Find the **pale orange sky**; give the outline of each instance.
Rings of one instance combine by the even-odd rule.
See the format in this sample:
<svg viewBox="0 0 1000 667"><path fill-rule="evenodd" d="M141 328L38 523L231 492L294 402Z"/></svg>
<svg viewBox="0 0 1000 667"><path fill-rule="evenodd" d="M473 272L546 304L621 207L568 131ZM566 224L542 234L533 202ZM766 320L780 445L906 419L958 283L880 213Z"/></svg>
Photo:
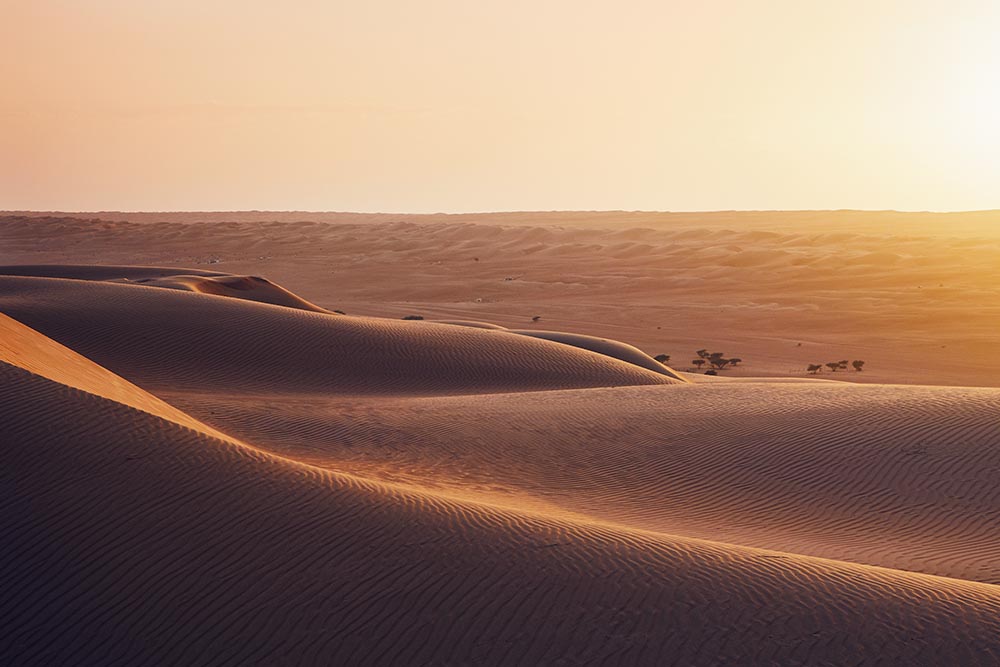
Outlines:
<svg viewBox="0 0 1000 667"><path fill-rule="evenodd" d="M0 27L0 209L117 210L299 209L409 212L578 209L680 210L844 208L960 210L1000 207L1000 5L996 0L752 0L720 2L537 0L530 1L402 0L265 2L225 0L6 0Z"/></svg>

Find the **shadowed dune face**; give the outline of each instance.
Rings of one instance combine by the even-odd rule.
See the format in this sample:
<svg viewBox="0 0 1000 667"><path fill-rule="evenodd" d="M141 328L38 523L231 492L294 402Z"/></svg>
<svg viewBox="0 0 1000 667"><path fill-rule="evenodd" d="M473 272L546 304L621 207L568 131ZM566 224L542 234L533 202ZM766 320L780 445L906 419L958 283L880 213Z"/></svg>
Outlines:
<svg viewBox="0 0 1000 667"><path fill-rule="evenodd" d="M46 266L0 267L0 275L61 278L133 283L149 287L159 287L242 299L316 312L334 314L317 306L261 277L218 274L210 275L180 270L175 275L168 269L153 267L97 267L85 266ZM621 342L570 333L525 330L513 330L512 332L576 347L624 361L680 381L687 381L636 348ZM489 330L509 330L504 327L485 322L467 321L437 321L437 323Z"/></svg>
<svg viewBox="0 0 1000 667"><path fill-rule="evenodd" d="M271 288L241 277L95 269L60 279L35 266L30 276L0 276L0 532L6 543L0 566L0 662L15 664L267 663L322 664L836 664L996 664L1000 659L1000 425L1000 390L771 380L688 383L646 367L643 353L609 339L328 314L238 297ZM160 289L137 281L207 281L227 287L225 296L202 289Z"/></svg>
<svg viewBox="0 0 1000 667"><path fill-rule="evenodd" d="M210 386L229 392L284 391L293 393L324 392L348 394L395 393L463 393L682 382L603 355L505 332L427 323L336 316L200 294L122 284L41 278L0 277L0 310L111 369L128 373L145 387Z"/></svg>
<svg viewBox="0 0 1000 667"><path fill-rule="evenodd" d="M12 276L62 278L80 280L115 281L137 281L171 277L184 274L203 277L224 276L224 273L199 270L164 267L97 265L14 265L0 266L0 275Z"/></svg>
<svg viewBox="0 0 1000 667"><path fill-rule="evenodd" d="M664 375L677 379L683 378L633 346L624 343L591 336L561 332L530 330L513 330L514 333L556 342L610 356Z"/></svg>
<svg viewBox="0 0 1000 667"><path fill-rule="evenodd" d="M222 436L218 432L80 355L14 320L0 312L0 362L15 366L60 384L89 393L168 420L214 437Z"/></svg>
<svg viewBox="0 0 1000 667"><path fill-rule="evenodd" d="M30 493L13 494L5 484L0 524L6 544L0 568L1 657L20 664L82 662L263 662L278 656L297 664L381 664L405 661L492 664L602 661L623 664L709 664L776 661L788 664L844 664L872 657L905 664L990 664L1000 656L1000 588L984 585L623 530L451 501L356 480L262 454L0 362L0 406L7 418L0 420L5 475Z"/></svg>

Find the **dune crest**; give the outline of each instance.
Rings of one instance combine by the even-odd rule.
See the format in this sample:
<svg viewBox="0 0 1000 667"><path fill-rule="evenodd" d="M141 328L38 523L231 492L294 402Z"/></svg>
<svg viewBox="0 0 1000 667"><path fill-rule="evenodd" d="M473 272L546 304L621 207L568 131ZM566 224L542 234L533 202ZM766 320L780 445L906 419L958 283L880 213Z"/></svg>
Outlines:
<svg viewBox="0 0 1000 667"><path fill-rule="evenodd" d="M0 426L1 486L0 661L13 664L123 663L464 664L855 664L877 657L895 665L994 664L1000 659L1000 500L994 474L1000 464L1000 390L811 382L686 382L646 365L645 354L613 340L549 332L513 331L369 317L347 317L191 290L191 273L144 277L190 284L182 289L155 289L140 282L148 270L99 269L54 277L59 270L33 267L0 280ZM227 274L192 279L231 281Z"/></svg>
<svg viewBox="0 0 1000 667"><path fill-rule="evenodd" d="M255 276L222 275L217 276L176 275L170 277L141 279L134 282L147 286L190 291L199 293L236 298L322 313L333 314L332 311L317 306L265 279Z"/></svg>
<svg viewBox="0 0 1000 667"><path fill-rule="evenodd" d="M667 376L676 379L686 381L683 377L635 347L622 342L586 335L561 332L538 330L518 329L511 332L522 335L551 341L603 354Z"/></svg>
<svg viewBox="0 0 1000 667"><path fill-rule="evenodd" d="M29 328L0 312L0 363L6 363L57 383L92 394L171 421L213 437L227 437L218 431L195 419L86 358Z"/></svg>
<svg viewBox="0 0 1000 667"><path fill-rule="evenodd" d="M875 651L884 659L918 665L958 659L965 664L988 664L1000 655L1000 591L998 587L545 518L396 491L259 454L4 363L0 365L0 409L18 418L0 420L6 474L30 494L13 496L4 489L0 526L6 539L6 557L0 560L0 657L21 664L50 663L270 661L276 655L297 664L414 662L543 663L559 659L636 664L705 664L771 661L807 664L857 662ZM288 644L285 633L293 628L297 639Z"/></svg>
<svg viewBox="0 0 1000 667"><path fill-rule="evenodd" d="M373 318L336 316L184 291L147 288L141 285L49 278L0 276L0 309L14 317L115 372L140 381L144 387L209 386L233 392L280 391L368 395L390 393L457 394L639 384L679 384L685 382L601 354L501 331Z"/></svg>
<svg viewBox="0 0 1000 667"><path fill-rule="evenodd" d="M22 266L0 266L0 275L31 277L57 278L128 283L230 297L317 312L330 313L334 312L315 305L264 278L256 276L233 275L220 272L181 268L128 266L68 265L26 265Z"/></svg>

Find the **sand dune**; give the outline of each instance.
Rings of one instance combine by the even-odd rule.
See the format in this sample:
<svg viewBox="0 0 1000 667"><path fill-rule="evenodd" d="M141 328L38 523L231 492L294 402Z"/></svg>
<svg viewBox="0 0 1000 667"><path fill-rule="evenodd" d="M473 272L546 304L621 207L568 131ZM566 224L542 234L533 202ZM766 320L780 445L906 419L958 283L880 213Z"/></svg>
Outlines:
<svg viewBox="0 0 1000 667"><path fill-rule="evenodd" d="M831 382L798 377L689 379L597 326L599 336L557 330L547 312L535 327L506 329L400 300L391 318L335 314L263 278L177 266L82 266L66 264L0 267L0 531L6 547L0 568L0 662L14 664L804 664L997 664L1000 654L1000 389ZM624 261L664 250L643 232L582 230L568 246L560 230L525 226L489 233L495 243L549 258L589 251L591 241ZM390 253L400 235L423 232L475 253L486 231L457 224L422 231L394 224L382 241ZM563 274L567 291L589 293L588 276ZM92 233L142 234L146 224L114 225ZM750 254L740 260L756 267L789 261ZM504 289L538 289L520 276L508 276ZM305 244L330 231L315 225L301 227ZM76 222L48 221L71 234ZM425 321L397 319L418 310ZM357 228L358 244L373 240Z"/></svg>
<svg viewBox="0 0 1000 667"><path fill-rule="evenodd" d="M300 393L317 392L349 394L422 393L469 393L684 382L587 350L506 332L431 323L331 315L202 294L117 283L30 277L0 277L0 310L149 389L183 386L211 387L224 392L264 391Z"/></svg>
<svg viewBox="0 0 1000 667"><path fill-rule="evenodd" d="M57 383L98 396L176 423L214 437L221 437L222 434L78 354L1 313L0 314L0 362L14 366Z"/></svg>
<svg viewBox="0 0 1000 667"><path fill-rule="evenodd" d="M579 348L588 350L618 359L676 379L682 379L681 376L635 347L618 341L572 333L521 329L523 330L511 330L515 333L531 337L552 341Z"/></svg>
<svg viewBox="0 0 1000 667"><path fill-rule="evenodd" d="M264 278L253 276L231 275L219 272L161 267L114 266L92 265L26 265L22 266L0 266L0 275L57 278L134 283L152 287L158 287L231 297L318 312L332 313L313 304Z"/></svg>
<svg viewBox="0 0 1000 667"><path fill-rule="evenodd" d="M5 494L0 529L8 540L2 575L0 654L19 664L277 662L330 664L603 662L637 664L842 664L871 658L910 664L990 664L1000 657L1000 587L755 550L492 507L369 482L265 454L1 362L0 399L7 419L0 421L6 475L29 493Z"/></svg>
<svg viewBox="0 0 1000 667"><path fill-rule="evenodd" d="M67 217L0 217L0 264L79 263L168 266L237 275L261 275L322 308L361 315L397 318L415 313L429 320L489 321L512 329L555 330L628 342L649 355L670 354L677 370L686 371L695 350L707 347L744 358L744 366L726 373L737 376L806 377L806 365L844 359L866 359L866 372L849 375L854 382L1000 386L1000 348L995 344L1000 312L996 267L1000 264L1000 213L916 214L846 212L737 212L705 214L665 214L624 212L485 214L454 216L409 216L305 213L111 214L104 221Z"/></svg>
<svg viewBox="0 0 1000 667"><path fill-rule="evenodd" d="M584 516L636 528L1000 584L1000 490L995 482L1000 465L1000 391L918 387L845 386L839 383L742 383L597 389L521 394L385 400L334 401L318 395L246 403L198 393L173 392L171 401L273 451L356 474L537 507L555 515Z"/></svg>
<svg viewBox="0 0 1000 667"><path fill-rule="evenodd" d="M167 277L142 279L136 282L147 286L168 288L236 298L311 311L328 313L332 312L312 304L268 280L255 276L236 276L226 275L220 276L176 275Z"/></svg>
<svg viewBox="0 0 1000 667"><path fill-rule="evenodd" d="M181 275L188 275L208 277L225 276L225 273L192 269L180 269L169 267L98 265L62 265L44 264L42 265L20 265L0 266L0 275L34 277L63 278L81 280L116 281L137 281Z"/></svg>

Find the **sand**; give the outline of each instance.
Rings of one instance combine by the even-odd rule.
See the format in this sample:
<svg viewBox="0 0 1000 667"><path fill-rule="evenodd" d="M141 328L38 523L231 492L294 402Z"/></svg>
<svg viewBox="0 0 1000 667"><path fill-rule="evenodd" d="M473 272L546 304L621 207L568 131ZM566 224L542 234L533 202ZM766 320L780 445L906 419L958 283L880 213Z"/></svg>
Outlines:
<svg viewBox="0 0 1000 667"><path fill-rule="evenodd" d="M265 278L325 309L378 317L423 316L428 319L484 321L512 328L568 332L623 341L651 355L669 354L675 370L689 370L694 350L706 348L744 359L744 365L725 374L749 377L807 377L807 365L843 360L866 360L865 372L835 375L856 382L1000 387L1000 347L995 342L1000 319L1000 286L995 277L1000 261L1000 213L922 214L839 212L478 214L426 216L294 213L92 213L83 218L9 216L0 221L0 264L89 264L150 265Z"/></svg>
<svg viewBox="0 0 1000 667"><path fill-rule="evenodd" d="M738 350L746 365L709 379L650 359L660 348L611 333L647 330L651 294L693 278L688 264L666 261L670 244L686 247L678 230L612 232L591 226L379 221L292 223L236 222L109 222L25 218L6 222L0 279L0 530L6 547L0 568L0 656L5 664L997 664L1000 656L1000 391L984 373L955 382L888 383L880 361L918 353L867 338L869 371L810 377L766 365L744 349L771 350L798 337L777 331L802 314L776 315L770 334L706 326L698 339L670 341L669 332L697 326L682 308L657 311L663 348ZM761 300L827 292L795 283L740 284L730 267L703 272ZM545 279L490 280L504 253L524 258L526 273L548 265ZM913 316L899 330L917 337L951 325ZM301 257L276 258L292 245L288 224L304 234ZM931 246L930 236L881 241L888 248ZM257 230L261 259L236 255ZM462 287L460 277L484 301L449 301ZM177 256L207 250L204 265ZM411 277L398 270L423 256ZM335 248L321 270L320 248Z"/></svg>

